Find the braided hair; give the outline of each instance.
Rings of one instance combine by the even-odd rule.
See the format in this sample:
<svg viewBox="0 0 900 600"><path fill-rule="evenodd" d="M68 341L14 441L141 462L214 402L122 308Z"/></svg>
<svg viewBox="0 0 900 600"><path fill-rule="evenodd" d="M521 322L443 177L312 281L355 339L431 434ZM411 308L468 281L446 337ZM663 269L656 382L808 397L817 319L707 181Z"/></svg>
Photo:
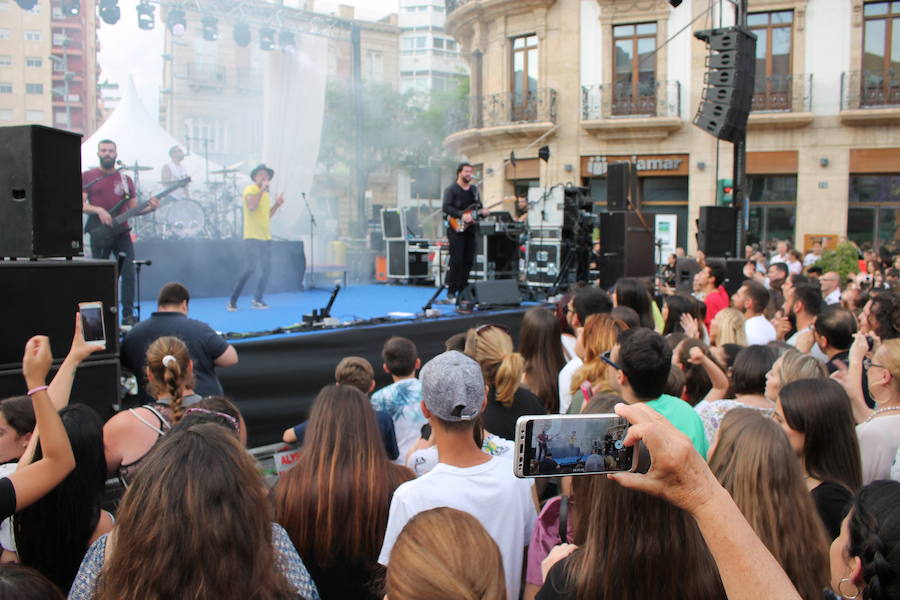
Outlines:
<svg viewBox="0 0 900 600"><path fill-rule="evenodd" d="M171 336L165 336L159 338L150 345L146 354L147 366L152 377L148 378L148 387L150 395L155 397L168 396L171 400L170 407L173 413L175 422L179 421L183 413L182 400L185 390L193 388L194 383L192 373L190 369L191 361L189 352L185 344L179 338Z"/></svg>
<svg viewBox="0 0 900 600"><path fill-rule="evenodd" d="M850 545L848 554L861 558L863 584L862 600L887 600L900 597L900 482L892 481L875 481L861 489L855 498L849 522Z"/></svg>

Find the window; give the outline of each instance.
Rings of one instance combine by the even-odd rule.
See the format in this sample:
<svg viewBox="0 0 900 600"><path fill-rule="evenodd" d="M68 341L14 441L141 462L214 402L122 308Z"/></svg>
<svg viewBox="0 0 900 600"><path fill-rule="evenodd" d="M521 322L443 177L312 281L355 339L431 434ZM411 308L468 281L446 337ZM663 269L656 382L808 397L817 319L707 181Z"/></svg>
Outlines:
<svg viewBox="0 0 900 600"><path fill-rule="evenodd" d="M428 38L423 36L420 36L415 38L415 47L418 49L424 49L426 46Z"/></svg>
<svg viewBox="0 0 900 600"><path fill-rule="evenodd" d="M40 110L26 110L26 121L31 122L40 122L44 120L44 111Z"/></svg>
<svg viewBox="0 0 900 600"><path fill-rule="evenodd" d="M847 236L861 247L876 247L896 241L900 238L900 182L900 175L894 174L884 175L850 175L850 182Z"/></svg>
<svg viewBox="0 0 900 600"><path fill-rule="evenodd" d="M402 39L402 50L414 50L415 39L413 38L407 37Z"/></svg>
<svg viewBox="0 0 900 600"><path fill-rule="evenodd" d="M11 83L0 83L0 94L12 94L13 92L13 87Z"/></svg>
<svg viewBox="0 0 900 600"><path fill-rule="evenodd" d="M436 49L444 50L444 39L435 37L433 40L433 47Z"/></svg>
<svg viewBox="0 0 900 600"><path fill-rule="evenodd" d="M759 244L761 248L773 248L777 240L792 240L794 236L796 213L797 175L747 175L748 197L750 201L747 244Z"/></svg>
<svg viewBox="0 0 900 600"><path fill-rule="evenodd" d="M12 66L12 57L9 55L0 55L0 67L7 67Z"/></svg>
<svg viewBox="0 0 900 600"><path fill-rule="evenodd" d="M446 40L445 42L445 46L446 50L452 52L456 52L457 50L457 44L455 41L451 40Z"/></svg>
<svg viewBox="0 0 900 600"><path fill-rule="evenodd" d="M54 111L54 125L61 127L69 127L69 121L68 114L64 111Z"/></svg>
<svg viewBox="0 0 900 600"><path fill-rule="evenodd" d="M863 59L861 79L861 104L865 106L883 106L900 104L900 0L891 2L871 2L864 5Z"/></svg>
<svg viewBox="0 0 900 600"><path fill-rule="evenodd" d="M7 40L11 39L11 30L7 28L0 28L0 40Z"/></svg>
<svg viewBox="0 0 900 600"><path fill-rule="evenodd" d="M42 67L42 59L39 57L26 57L26 67Z"/></svg>
<svg viewBox="0 0 900 600"><path fill-rule="evenodd" d="M41 41L42 38L41 31L37 30L25 30L25 41Z"/></svg>
<svg viewBox="0 0 900 600"><path fill-rule="evenodd" d="M792 33L793 11L780 11L778 12L756 13L748 15L748 23L752 31L757 35L755 83L752 110L791 110L791 79Z"/></svg>
<svg viewBox="0 0 900 600"><path fill-rule="evenodd" d="M43 88L43 84L27 83L26 86L26 94L44 94Z"/></svg>
<svg viewBox="0 0 900 600"><path fill-rule="evenodd" d="M13 121L13 109L4 108L6 109L0 109L0 121Z"/></svg>
<svg viewBox="0 0 900 600"><path fill-rule="evenodd" d="M512 121L534 121L537 115L538 101L537 97L538 79L538 39L534 34L512 38Z"/></svg>
<svg viewBox="0 0 900 600"><path fill-rule="evenodd" d="M10 2L9 2L5 0L0 0L0 12L6 12L10 10Z"/></svg>
<svg viewBox="0 0 900 600"><path fill-rule="evenodd" d="M364 66L364 79L368 80L381 81L384 79L384 63L382 51L368 50L366 52Z"/></svg>
<svg viewBox="0 0 900 600"><path fill-rule="evenodd" d="M643 24L617 25L613 27L614 59L614 75L611 111L613 115L656 115L656 61L655 57L657 28L656 22Z"/></svg>

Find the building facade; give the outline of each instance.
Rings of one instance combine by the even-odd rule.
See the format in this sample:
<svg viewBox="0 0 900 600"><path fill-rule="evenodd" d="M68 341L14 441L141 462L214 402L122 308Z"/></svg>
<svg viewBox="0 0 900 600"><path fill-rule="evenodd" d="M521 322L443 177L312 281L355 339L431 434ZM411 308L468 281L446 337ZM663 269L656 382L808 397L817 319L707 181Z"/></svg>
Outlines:
<svg viewBox="0 0 900 600"><path fill-rule="evenodd" d="M691 123L702 97L708 49L692 32L733 23L731 2L686 0L676 9L665 0L464 0L448 2L447 31L458 40L471 69L471 95L467 121L444 141L483 167L485 202L494 202L528 186L571 182L589 187L601 211L606 201L606 165L617 160L636 159L644 213L656 213L670 225L675 221L677 245L694 250L700 206L715 204L721 181L732 178L732 144L718 141ZM756 73L747 137L747 241L767 247L784 238L803 248L817 235L847 236L864 246L898 242L900 208L900 36L900 2L852 0L749 0L749 26L757 36ZM549 161L537 159L537 148L549 145Z"/></svg>
<svg viewBox="0 0 900 600"><path fill-rule="evenodd" d="M38 3L30 10L24 11L11 0L0 0L0 126L28 124L40 124L70 130L88 136L98 127L97 75L97 20L94 3L82 0L78 16L65 15L59 0L48 3Z"/></svg>
<svg viewBox="0 0 900 600"><path fill-rule="evenodd" d="M445 32L446 9L444 0L400 0L398 17L401 30L400 43L400 91L442 91L456 88L468 72L467 64L461 55L458 42Z"/></svg>

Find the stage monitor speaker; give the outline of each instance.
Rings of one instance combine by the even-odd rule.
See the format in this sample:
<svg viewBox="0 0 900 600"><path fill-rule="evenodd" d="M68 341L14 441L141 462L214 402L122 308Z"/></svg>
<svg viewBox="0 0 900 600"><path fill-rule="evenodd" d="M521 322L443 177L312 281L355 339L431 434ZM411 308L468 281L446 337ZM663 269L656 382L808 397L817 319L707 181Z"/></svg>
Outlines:
<svg viewBox="0 0 900 600"><path fill-rule="evenodd" d="M82 195L80 149L81 135L38 125L0 127L0 226L0 257L69 257L82 255Z"/></svg>
<svg viewBox="0 0 900 600"><path fill-rule="evenodd" d="M609 288L621 277L651 277L655 275L653 231L646 229L637 214L630 212L601 213L600 228L600 236L601 252L600 271L601 287Z"/></svg>
<svg viewBox="0 0 900 600"><path fill-rule="evenodd" d="M522 303L517 281L513 279L496 279L498 280L476 281L470 284L463 292L461 298L463 302L470 301L482 308L490 306L518 306Z"/></svg>
<svg viewBox="0 0 900 600"><path fill-rule="evenodd" d="M635 165L629 161L609 163L607 170L607 211L620 211L628 209L629 198L632 202L632 208L636 207L635 199L636 199L637 176Z"/></svg>
<svg viewBox="0 0 900 600"><path fill-rule="evenodd" d="M108 358L104 360L83 362L76 371L68 404L78 403L88 405L97 412L104 422L115 413L114 405L121 400L120 375L120 364L118 358ZM21 369L0 370L0 398L25 395L27 390ZM49 380L57 373L58 365L51 369Z"/></svg>
<svg viewBox="0 0 900 600"><path fill-rule="evenodd" d="M62 359L69 350L74 331L74 319L79 302L102 301L104 309L103 314L107 349L91 356L91 361L118 355L118 330L117 273L115 261L78 259L74 260L13 261L0 261L0 290L4 291L2 336L0 334L0 368L20 368L25 342L33 335L48 335L54 359Z"/></svg>
<svg viewBox="0 0 900 600"><path fill-rule="evenodd" d="M748 261L744 259L736 258L730 258L725 260L725 265L727 273L727 280L723 283L730 297L735 294L746 279L747 279L743 272L743 268Z"/></svg>
<svg viewBox="0 0 900 600"><path fill-rule="evenodd" d="M737 236L736 209L731 207L709 206L701 206L700 211L700 216L698 224L698 247L710 257L720 257L729 258L735 256L735 241Z"/></svg>

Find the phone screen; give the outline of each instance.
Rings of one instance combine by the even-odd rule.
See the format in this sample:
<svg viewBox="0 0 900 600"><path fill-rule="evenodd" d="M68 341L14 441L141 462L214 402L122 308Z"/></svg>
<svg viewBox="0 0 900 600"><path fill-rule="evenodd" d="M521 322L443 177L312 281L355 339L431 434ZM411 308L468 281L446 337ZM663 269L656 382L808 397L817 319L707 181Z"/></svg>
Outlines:
<svg viewBox="0 0 900 600"><path fill-rule="evenodd" d="M102 306L98 303L93 303L89 304L84 304L80 305L79 310L81 317L83 336L86 342L91 343L101 342L105 341L105 336L102 315Z"/></svg>
<svg viewBox="0 0 900 600"><path fill-rule="evenodd" d="M543 417L536 417L525 422L523 441L521 471L524 477L583 474L632 470L634 448L623 445L629 425L627 420L614 414L606 415L594 415Z"/></svg>

